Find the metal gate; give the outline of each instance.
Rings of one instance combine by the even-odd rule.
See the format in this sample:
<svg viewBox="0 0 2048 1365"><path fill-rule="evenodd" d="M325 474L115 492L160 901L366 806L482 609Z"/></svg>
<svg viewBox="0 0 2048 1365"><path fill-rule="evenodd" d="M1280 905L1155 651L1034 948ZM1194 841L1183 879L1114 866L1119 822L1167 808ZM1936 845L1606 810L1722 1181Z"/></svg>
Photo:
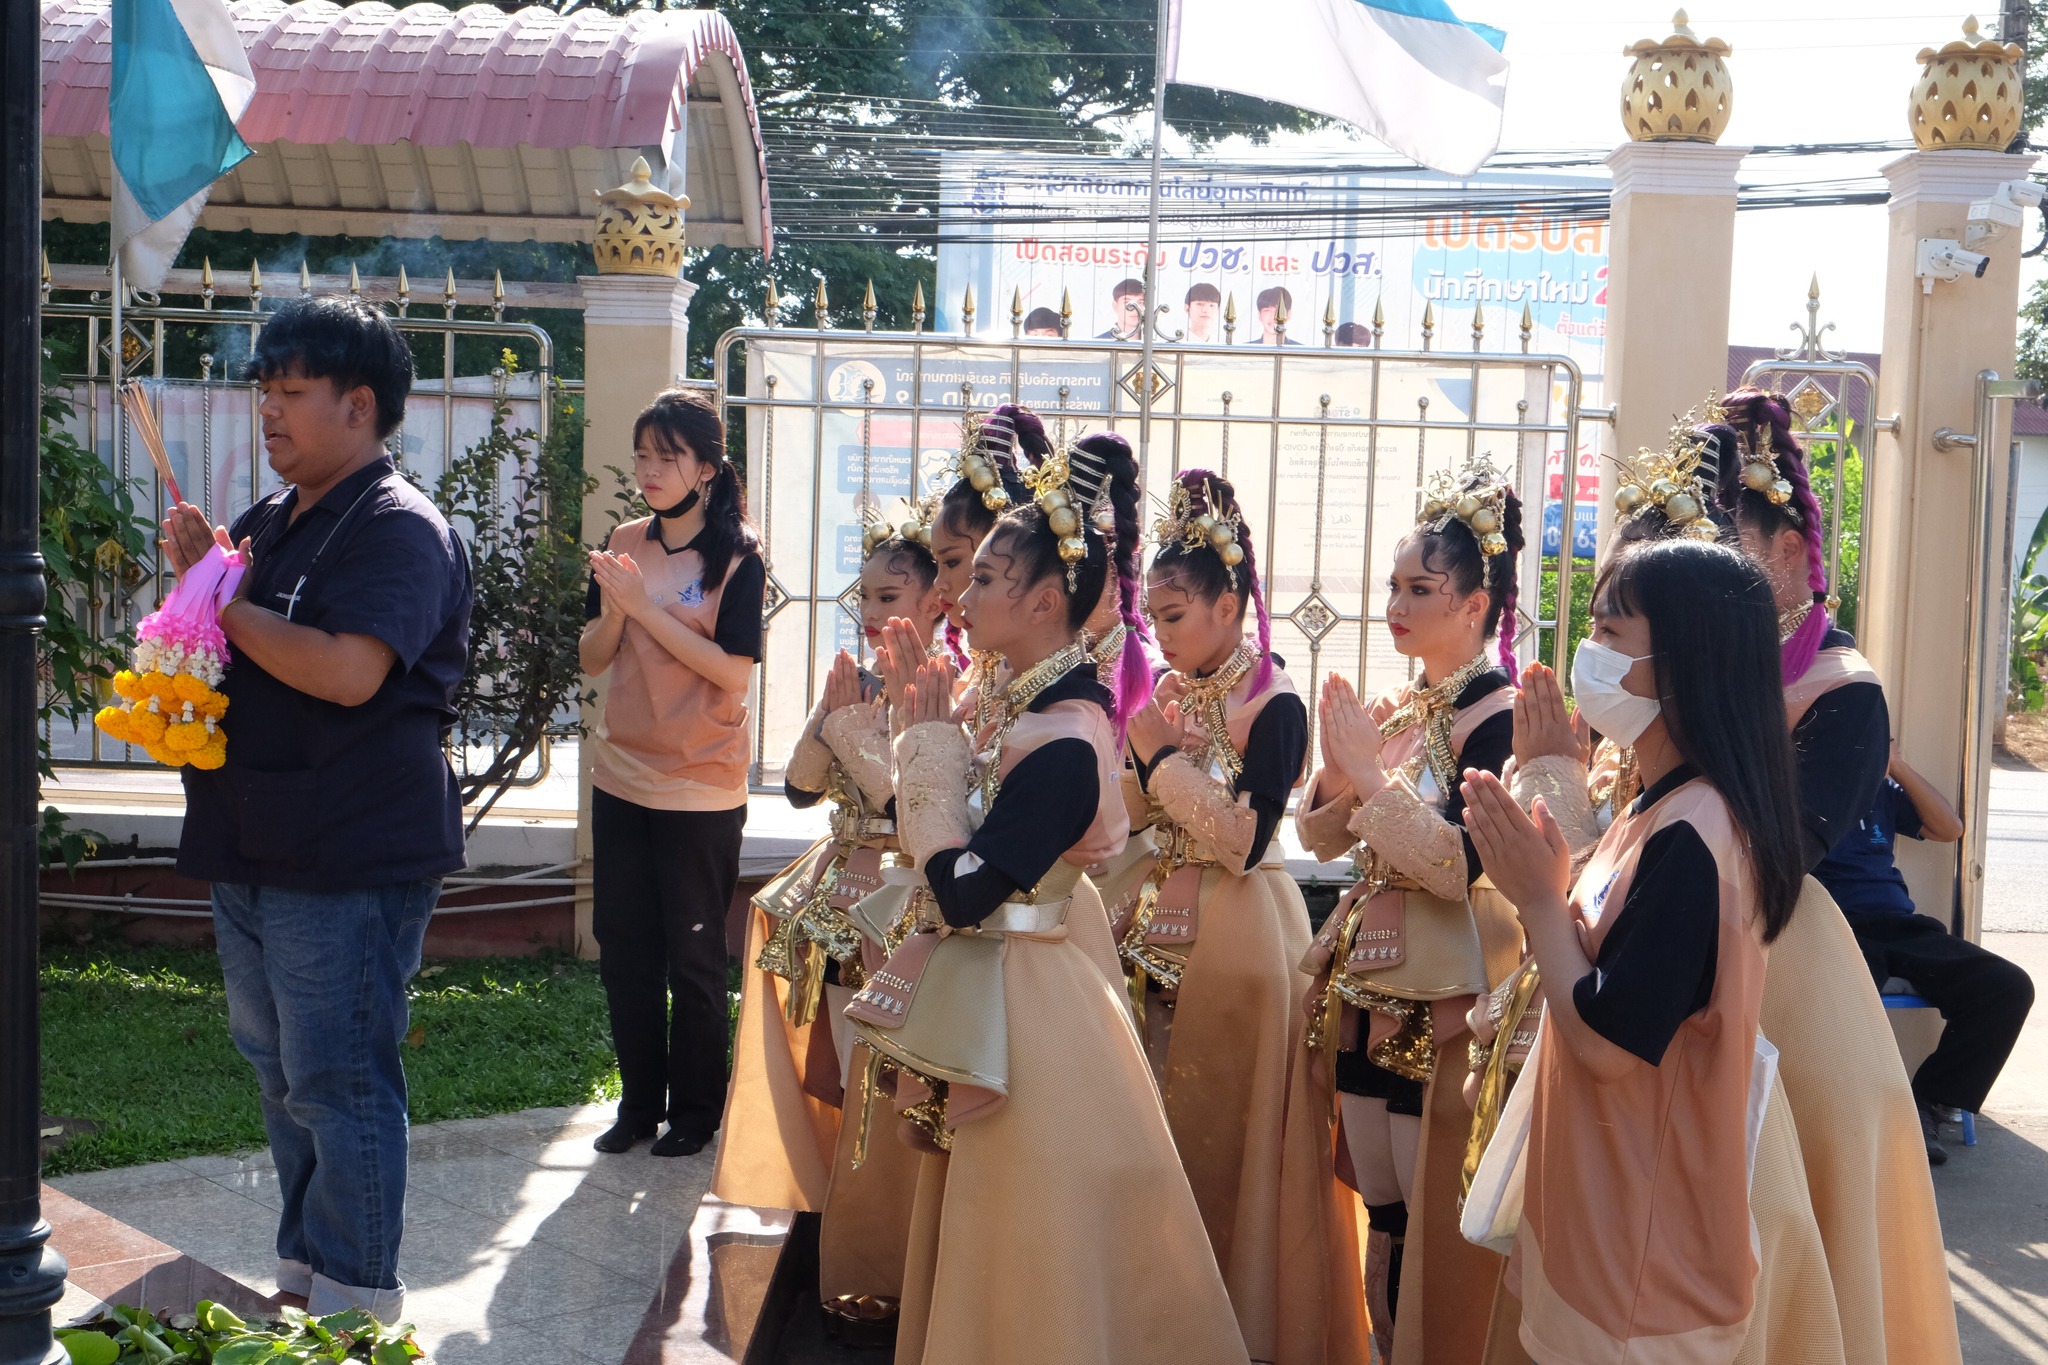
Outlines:
<svg viewBox="0 0 2048 1365"><path fill-rule="evenodd" d="M252 273L250 307L215 308L210 271L200 307L132 306L122 309L123 374L146 385L181 490L213 520L226 524L280 483L261 455L257 390L236 376L267 321L260 275ZM453 459L491 430L494 405L502 400L512 409L507 430L528 430L547 440L553 405L545 400L555 373L554 344L543 328L502 319L502 294L493 305L493 321L458 317L452 279L447 293L419 314L409 293L364 294L388 309L428 376L415 381L404 424L389 442L402 468L431 487ZM52 301L47 283L43 309L45 340L84 362L61 377L73 403L68 431L106 464L113 480L135 490L138 513L160 521L168 492L113 400L110 370L115 340L110 298L96 293L83 302ZM74 605L107 637L131 628L160 601L172 582L166 566L148 563L132 567L102 600ZM143 754L102 734L89 723L76 727L60 722L50 737L53 761L63 765L154 766ZM486 341L494 363L482 369L457 363L462 341ZM547 772L548 750L542 745L537 770L523 779L535 782ZM458 769L489 756L481 751L456 755ZM510 488L503 491L505 514L515 511Z"/></svg>
<svg viewBox="0 0 2048 1365"><path fill-rule="evenodd" d="M1395 542L1413 526L1426 478L1486 455L1520 488L1526 506L1517 653L1567 661L1557 603L1570 601L1576 480L1586 380L1571 358L1528 351L1533 328L1525 316L1520 350L1487 351L1477 317L1470 352L1436 351L1432 310L1419 350L1360 347L1159 345L1155 352L1155 395L1146 474L1148 491L1161 502L1168 480L1183 467L1211 468L1231 478L1245 506L1266 577L1275 649L1311 696L1331 669L1378 690L1407 676L1410 666L1378 631ZM1119 431L1139 445L1140 344L1025 337L1015 317L1010 340L931 333L752 328L729 331L715 346L715 379L729 426L746 431L752 514L762 530L769 563L767 665L760 674L755 780L774 784L834 650L863 648L856 626L860 505L940 487L958 444L962 414L1013 400L1030 405L1060 444L1096 430Z"/></svg>

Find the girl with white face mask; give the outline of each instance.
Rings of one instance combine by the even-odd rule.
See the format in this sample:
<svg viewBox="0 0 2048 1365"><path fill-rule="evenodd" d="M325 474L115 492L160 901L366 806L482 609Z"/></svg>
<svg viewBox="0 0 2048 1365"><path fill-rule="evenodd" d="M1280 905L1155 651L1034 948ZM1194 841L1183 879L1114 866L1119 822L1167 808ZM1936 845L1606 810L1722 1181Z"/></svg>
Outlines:
<svg viewBox="0 0 2048 1365"><path fill-rule="evenodd" d="M1296 822L1304 845L1325 861L1353 849L1361 879L1332 912L1303 965L1314 977L1301 1062L1335 1090L1340 1134L1373 1225L1367 1248L1367 1299L1383 1357L1476 1359L1487 1334L1486 1308L1473 1302L1472 1285L1497 1278L1500 1259L1458 1236L1456 1176L1467 1124L1459 1093L1466 1059L1465 1016L1472 999L1515 966L1521 943L1510 910L1489 893L1470 889L1480 870L1464 836L1457 773L1466 766L1497 772L1509 755L1513 693L1510 665L1521 504L1503 477L1483 462L1431 489L1423 521L1397 548L1385 616L1397 650L1422 664L1421 676L1364 704L1346 680L1334 677L1324 686L1319 717L1323 759L1301 802ZM1404 1253L1409 1234L1427 1242L1428 1264ZM1425 1114L1431 1114L1429 1152L1421 1153ZM1433 1083L1448 1067L1449 1085Z"/></svg>
<svg viewBox="0 0 2048 1365"><path fill-rule="evenodd" d="M1732 549L1680 541L1642 547L1609 569L1595 593L1592 636L1574 669L1609 722L1629 732L1643 793L1619 812L1574 882L1568 841L1539 798L1532 821L1493 774L1467 773L1468 826L1489 878L1516 907L1540 975L1546 1034L1519 1085L1534 1085L1522 1213L1507 1285L1521 1300L1520 1343L1542 1365L1627 1356L1646 1337L1674 1365L1718 1365L1743 1359L1759 1274L1749 1207L1750 1091L1765 971L1765 947L1791 921L1800 883L1793 762L1776 675L1774 613L1762 574Z"/></svg>

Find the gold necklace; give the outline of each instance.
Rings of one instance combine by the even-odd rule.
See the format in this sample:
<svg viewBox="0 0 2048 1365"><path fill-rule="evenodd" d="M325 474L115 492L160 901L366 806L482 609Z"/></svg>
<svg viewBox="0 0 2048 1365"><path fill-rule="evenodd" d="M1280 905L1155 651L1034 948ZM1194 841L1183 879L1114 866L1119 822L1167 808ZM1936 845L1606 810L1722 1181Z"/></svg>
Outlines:
<svg viewBox="0 0 2048 1365"><path fill-rule="evenodd" d="M1011 679L998 693L994 701L1000 712L994 717L993 733L985 752L985 766L981 781L984 815L992 808L1001 784L1001 761L1003 745L1009 731L1037 697L1069 672L1090 660L1084 641L1076 640L1058 650L1023 673Z"/></svg>
<svg viewBox="0 0 2048 1365"><path fill-rule="evenodd" d="M1128 633L1128 623L1120 622L1089 649L1089 656L1097 663L1100 679L1108 686L1111 677L1120 666L1122 652Z"/></svg>
<svg viewBox="0 0 2048 1365"><path fill-rule="evenodd" d="M1408 701L1380 725L1382 738L1391 738L1418 723L1424 725L1424 750L1426 759L1439 788L1447 796L1456 790L1457 766L1451 738L1456 716L1456 700L1471 682L1494 667L1494 661L1483 652L1441 682L1413 690Z"/></svg>
<svg viewBox="0 0 2048 1365"><path fill-rule="evenodd" d="M1786 643L1798 631L1810 614L1816 604L1810 600L1797 607L1779 614L1778 623L1780 645Z"/></svg>
<svg viewBox="0 0 2048 1365"><path fill-rule="evenodd" d="M997 651L970 649L970 681L975 691L976 703L976 727L977 733L991 723L994 717L997 690L996 681L1002 658Z"/></svg>
<svg viewBox="0 0 2048 1365"><path fill-rule="evenodd" d="M1233 782L1242 773L1243 763L1228 734L1228 697L1237 684L1249 673L1262 655L1253 642L1241 639L1226 661L1207 677L1189 678L1182 704L1183 714L1193 714L1200 720L1207 734L1211 753Z"/></svg>

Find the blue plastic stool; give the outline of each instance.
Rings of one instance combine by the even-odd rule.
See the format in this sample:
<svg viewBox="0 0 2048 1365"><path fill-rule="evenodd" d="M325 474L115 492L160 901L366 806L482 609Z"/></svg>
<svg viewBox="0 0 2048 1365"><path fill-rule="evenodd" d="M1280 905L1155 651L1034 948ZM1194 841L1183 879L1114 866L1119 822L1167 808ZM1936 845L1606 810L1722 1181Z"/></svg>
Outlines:
<svg viewBox="0 0 2048 1365"><path fill-rule="evenodd" d="M1885 1009L1931 1009L1935 1008L1930 1002L1916 994L1901 992L1897 993L1882 993L1880 997ZM1974 1112L1961 1111L1961 1124L1965 1147L1974 1147L1977 1143Z"/></svg>

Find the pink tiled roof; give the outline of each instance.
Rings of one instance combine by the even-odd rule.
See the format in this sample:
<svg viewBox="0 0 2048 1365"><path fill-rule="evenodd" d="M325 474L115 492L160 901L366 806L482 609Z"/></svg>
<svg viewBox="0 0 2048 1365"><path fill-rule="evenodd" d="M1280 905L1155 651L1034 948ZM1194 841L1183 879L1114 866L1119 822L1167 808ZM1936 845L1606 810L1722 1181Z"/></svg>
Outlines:
<svg viewBox="0 0 2048 1365"><path fill-rule="evenodd" d="M617 17L589 7L567 15L536 7L510 13L482 3L452 11L438 4L332 3L328 0L232 0L230 8L248 51L259 89L239 128L251 145L269 144L556 149L635 149L667 146L681 127L699 67L714 63L720 89L702 112L744 121L752 178L758 186L760 239L765 246L770 231L765 155L743 54L729 22L712 10L640 11ZM106 137L111 60L111 0L42 0L45 139ZM696 94L711 96L710 85L697 81Z"/></svg>

